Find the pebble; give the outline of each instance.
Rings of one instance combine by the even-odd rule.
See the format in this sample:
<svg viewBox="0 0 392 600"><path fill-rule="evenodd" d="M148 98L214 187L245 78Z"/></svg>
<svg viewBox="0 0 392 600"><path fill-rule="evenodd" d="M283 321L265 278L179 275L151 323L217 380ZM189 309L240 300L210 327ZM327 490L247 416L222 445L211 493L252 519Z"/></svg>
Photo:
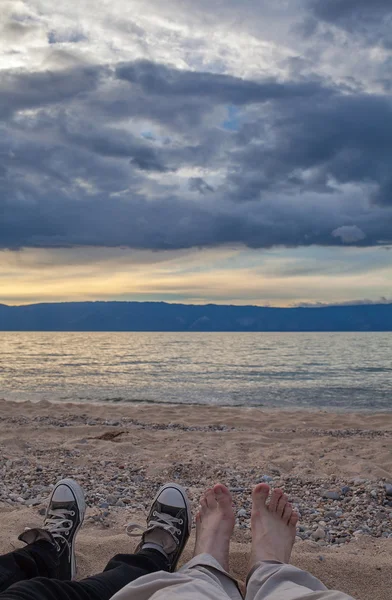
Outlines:
<svg viewBox="0 0 392 600"><path fill-rule="evenodd" d="M385 483L385 491L387 496L391 497L392 495L392 484L390 483Z"/></svg>
<svg viewBox="0 0 392 600"><path fill-rule="evenodd" d="M336 519L338 516L336 512L332 511L327 511L329 512L326 512L324 516L327 518Z"/></svg>
<svg viewBox="0 0 392 600"><path fill-rule="evenodd" d="M247 513L248 514L246 510L245 509L241 509L237 512L237 516L241 518L247 517Z"/></svg>
<svg viewBox="0 0 392 600"><path fill-rule="evenodd" d="M340 493L336 491L332 491L332 490L330 491L324 491L323 494L323 498L328 499L335 500L339 500L341 497Z"/></svg>
<svg viewBox="0 0 392 600"><path fill-rule="evenodd" d="M320 540L324 540L326 536L326 534L325 530L320 527L319 527L313 532L311 537L316 541Z"/></svg>
<svg viewBox="0 0 392 600"><path fill-rule="evenodd" d="M32 498L34 499L29 499L25 501L25 504L28 506L37 506L41 504L43 502L41 498Z"/></svg>

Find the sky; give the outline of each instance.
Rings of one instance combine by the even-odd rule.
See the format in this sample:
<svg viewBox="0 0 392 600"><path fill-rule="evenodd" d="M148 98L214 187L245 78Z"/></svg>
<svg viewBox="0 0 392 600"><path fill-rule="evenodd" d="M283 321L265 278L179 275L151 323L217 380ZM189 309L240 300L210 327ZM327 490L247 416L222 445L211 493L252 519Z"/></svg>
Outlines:
<svg viewBox="0 0 392 600"><path fill-rule="evenodd" d="M280 306L392 301L392 0L148 0L69 0L64 4L46 0L2 0L0 26L0 302L7 304L93 300L150 300L191 303L248 304Z"/></svg>

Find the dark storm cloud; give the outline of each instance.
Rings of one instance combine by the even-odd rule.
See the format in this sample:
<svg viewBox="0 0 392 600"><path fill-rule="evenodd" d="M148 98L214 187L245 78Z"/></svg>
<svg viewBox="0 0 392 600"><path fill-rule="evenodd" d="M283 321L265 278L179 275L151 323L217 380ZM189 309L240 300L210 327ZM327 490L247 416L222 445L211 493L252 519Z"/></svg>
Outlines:
<svg viewBox="0 0 392 600"><path fill-rule="evenodd" d="M365 39L368 43L378 45L383 45L388 48L392 48L392 4L390 0L309 0L308 5L314 17L313 21L308 21L309 25L312 22L315 29L318 20L329 23L345 30L351 34L358 36L363 40Z"/></svg>
<svg viewBox="0 0 392 600"><path fill-rule="evenodd" d="M178 70L141 61L115 68L77 69L50 74L7 74L7 84L2 90L3 123L0 127L0 247L16 249L25 246L123 246L160 250L242 243L251 247L359 244L370 245L392 241L392 209L390 166L392 158L392 110L388 97L338 90L319 81L249 81L229 76ZM225 129L228 107L239 106L236 130ZM188 176L191 168L206 169L206 178ZM209 181L208 171L214 172L213 186Z"/></svg>
<svg viewBox="0 0 392 600"><path fill-rule="evenodd" d="M365 0L310 0L309 5L318 17L334 22L338 22L348 17L355 20L359 14L366 14L370 16L379 17L382 15L388 15L392 12L390 0Z"/></svg>
<svg viewBox="0 0 392 600"><path fill-rule="evenodd" d="M21 110L37 108L56 103L69 101L79 94L94 91L97 87L100 77L105 69L98 67L79 67L63 71L49 71L30 73L23 71L12 71L8 70L0 71L0 120L9 117L14 113Z"/></svg>
<svg viewBox="0 0 392 600"><path fill-rule="evenodd" d="M319 83L310 81L281 83L274 80L269 80L261 82L254 82L227 75L223 75L206 72L196 72L176 69L144 60L121 65L116 70L117 77L141 88L146 95L163 97L200 98L206 98L210 101L222 104L246 105L265 102L274 99L305 97L313 96L321 92L328 93L327 89L322 90Z"/></svg>
<svg viewBox="0 0 392 600"><path fill-rule="evenodd" d="M162 162L159 149L155 149L148 142L136 137L130 133L126 133L120 129L115 129L102 126L95 130L90 127L86 130L72 131L67 130L67 124L63 123L64 127L61 131L64 138L68 142L91 151L93 153L104 157L121 158L129 158L131 163L143 170L164 172L168 170Z"/></svg>
<svg viewBox="0 0 392 600"><path fill-rule="evenodd" d="M232 151L231 162L236 165L231 176L236 200L251 198L263 191L277 188L289 190L332 192L331 177L339 184L373 184L375 189L372 199L379 204L392 205L392 180L390 170L392 159L392 102L389 97L364 94L342 94L315 100L299 100L283 107L278 103L267 120L260 120L238 133L238 145ZM266 124L271 134L266 133Z"/></svg>
<svg viewBox="0 0 392 600"><path fill-rule="evenodd" d="M207 183L203 178L199 177L194 177L189 179L189 188L191 191L198 192L201 194L205 195L205 194L214 192L214 188Z"/></svg>

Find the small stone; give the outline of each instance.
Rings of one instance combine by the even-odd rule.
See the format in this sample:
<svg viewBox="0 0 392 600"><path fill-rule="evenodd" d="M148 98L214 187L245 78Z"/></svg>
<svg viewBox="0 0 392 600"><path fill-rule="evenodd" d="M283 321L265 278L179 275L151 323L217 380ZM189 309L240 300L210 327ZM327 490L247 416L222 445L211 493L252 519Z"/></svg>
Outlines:
<svg viewBox="0 0 392 600"><path fill-rule="evenodd" d="M115 505L117 501L117 497L113 495L108 495L107 498L107 503L110 505Z"/></svg>
<svg viewBox="0 0 392 600"><path fill-rule="evenodd" d="M373 498L377 498L378 496L377 491L373 489L374 490L371 490L370 494Z"/></svg>
<svg viewBox="0 0 392 600"><path fill-rule="evenodd" d="M103 502L99 504L99 508L105 509L109 508L109 503L107 502Z"/></svg>
<svg viewBox="0 0 392 600"><path fill-rule="evenodd" d="M120 507L122 508L126 506L124 502L122 500L118 500L115 505L116 507Z"/></svg>
<svg viewBox="0 0 392 600"><path fill-rule="evenodd" d="M26 500L26 502L25 502L27 506L37 506L43 503L41 498L34 498L32 499Z"/></svg>
<svg viewBox="0 0 392 600"><path fill-rule="evenodd" d="M272 467L269 469L273 475L275 475L280 476L281 474L280 470L279 469L275 467Z"/></svg>
<svg viewBox="0 0 392 600"><path fill-rule="evenodd" d="M344 486L341 491L343 495L347 495L351 490L352 489L348 486Z"/></svg>
<svg viewBox="0 0 392 600"><path fill-rule="evenodd" d="M38 514L41 516L45 516L46 514L46 510L45 508L41 508L38 510Z"/></svg>
<svg viewBox="0 0 392 600"><path fill-rule="evenodd" d="M324 491L322 495L324 499L338 500L341 498L340 493L336 491L331 490L329 491Z"/></svg>
<svg viewBox="0 0 392 600"><path fill-rule="evenodd" d="M241 518L243 518L247 517L247 511L245 509L241 509L237 512L237 516Z"/></svg>
<svg viewBox="0 0 392 600"><path fill-rule="evenodd" d="M392 484L388 483L385 483L385 491L387 496L391 497L392 495Z"/></svg>
<svg viewBox="0 0 392 600"><path fill-rule="evenodd" d="M25 504L25 500L21 497L17 497L16 500L17 502L21 504Z"/></svg>
<svg viewBox="0 0 392 600"><path fill-rule="evenodd" d="M272 477L268 475L263 475L261 479L262 482L268 483L273 481L273 477Z"/></svg>
<svg viewBox="0 0 392 600"><path fill-rule="evenodd" d="M325 530L320 527L319 527L312 533L311 537L316 541L320 540L324 540L326 536Z"/></svg>

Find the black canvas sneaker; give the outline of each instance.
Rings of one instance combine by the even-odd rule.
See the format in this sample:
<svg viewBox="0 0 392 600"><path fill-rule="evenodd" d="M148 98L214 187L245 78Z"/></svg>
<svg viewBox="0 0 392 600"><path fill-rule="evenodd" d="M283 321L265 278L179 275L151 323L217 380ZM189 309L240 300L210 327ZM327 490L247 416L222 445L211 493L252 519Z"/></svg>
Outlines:
<svg viewBox="0 0 392 600"><path fill-rule="evenodd" d="M83 522L86 506L83 490L77 482L71 479L63 479L58 482L54 488L50 497L48 506L45 517L43 529L47 530L52 536L56 545L60 560L58 578L62 580L71 580L76 577L75 537Z"/></svg>
<svg viewBox="0 0 392 600"><path fill-rule="evenodd" d="M163 486L157 494L152 504L150 512L147 518L147 528L145 529L134 523L129 524L127 528L127 533L131 536L139 535L141 534L132 532L136 529L143 530L142 539L135 552L147 549L159 550L167 559L169 571L174 572L180 557L190 536L192 521L192 517L190 505L187 495L184 489L179 485L170 483Z"/></svg>
<svg viewBox="0 0 392 600"><path fill-rule="evenodd" d="M63 479L56 484L51 494L46 512L43 528L26 529L17 539L29 544L42 540L52 543L58 554L58 564L54 577L61 580L71 580L76 577L75 537L83 522L86 506L83 490L77 482L71 479Z"/></svg>
<svg viewBox="0 0 392 600"><path fill-rule="evenodd" d="M55 546L59 559L55 577L61 580L72 580L76 577L75 537L83 522L86 507L83 490L76 481L69 479L63 479L56 484L51 494L42 529L28 529L18 538L28 544L41 540L49 541Z"/></svg>

